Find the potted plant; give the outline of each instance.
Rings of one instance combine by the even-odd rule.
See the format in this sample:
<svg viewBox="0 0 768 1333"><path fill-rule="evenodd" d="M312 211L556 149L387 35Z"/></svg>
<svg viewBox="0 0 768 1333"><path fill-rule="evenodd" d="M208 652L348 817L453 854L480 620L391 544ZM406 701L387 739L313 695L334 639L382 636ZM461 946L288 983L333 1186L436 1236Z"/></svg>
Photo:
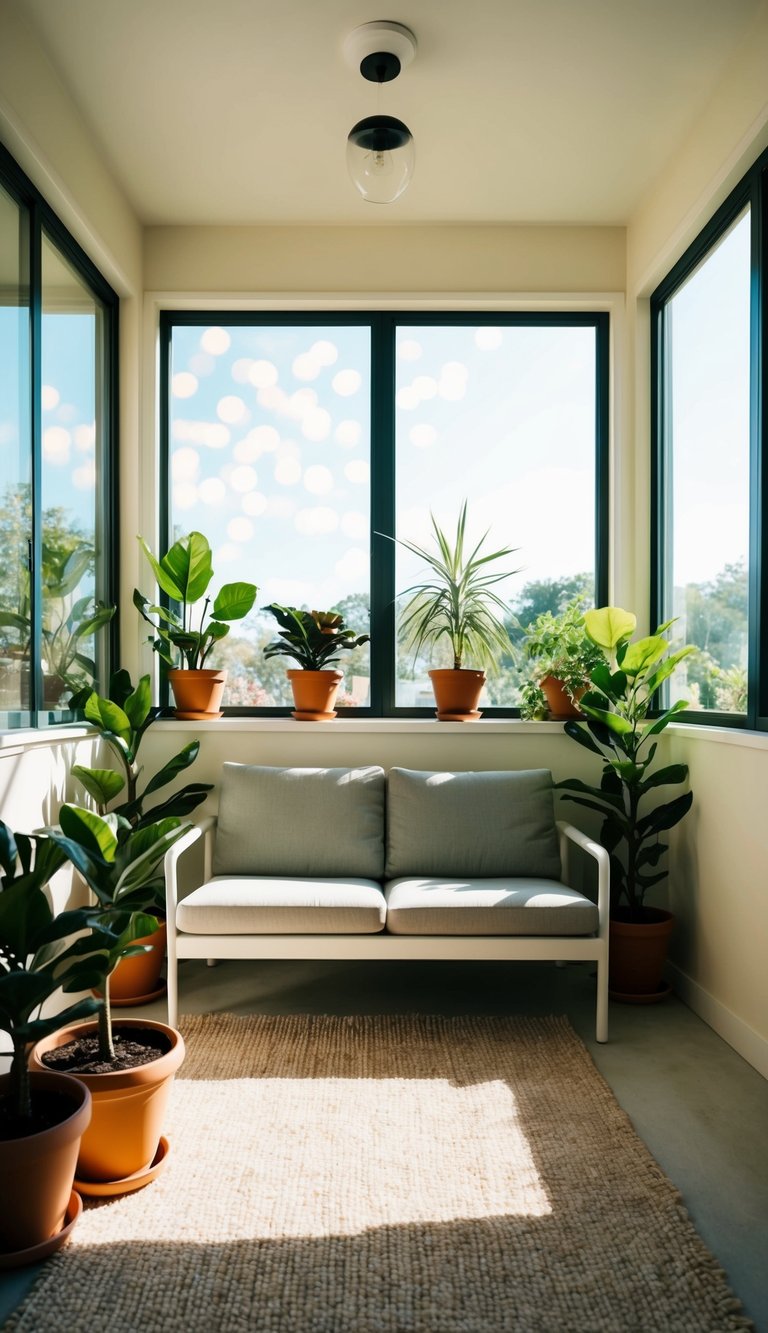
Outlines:
<svg viewBox="0 0 768 1333"><path fill-rule="evenodd" d="M528 663L530 682L534 689L524 692L521 702L521 716L530 718L541 715L541 700L535 686L544 696L548 716L554 721L579 716L579 700L588 687L592 670L605 660L604 652L588 635L585 628L584 597L580 596L573 599L560 613L543 612L526 628L523 650Z"/></svg>
<svg viewBox="0 0 768 1333"><path fill-rule="evenodd" d="M12 1044L11 1071L0 1075L0 1197L9 1204L0 1208L0 1254L11 1265L34 1262L63 1243L79 1212L79 1201L72 1191L80 1140L91 1116L91 1097L85 1085L70 1076L44 1072L30 1074L27 1063L28 1046L66 1022L91 1015L99 1008L99 1001L84 998L52 1016L41 1017L40 1007L62 988L68 988L69 946L75 933L87 926L91 913L85 908L54 915L44 888L65 860L63 853L48 839L13 832L0 820L0 1030L8 1034Z"/></svg>
<svg viewBox="0 0 768 1333"><path fill-rule="evenodd" d="M61 550L43 542L41 602L43 615L41 630L41 658L43 670L43 706L57 707L65 690L75 691L93 681L96 675L96 663L83 652L83 643L111 621L116 609L105 605L90 595L82 596L73 602L72 597L93 562L93 547L85 542ZM0 612L0 627L15 630L19 636L15 651L23 661L30 661L32 626L30 576L25 568L20 581L18 610Z"/></svg>
<svg viewBox="0 0 768 1333"><path fill-rule="evenodd" d="M294 719L306 721L323 721L335 718L334 703L344 673L332 668L344 651L350 651L370 641L369 634L357 634L346 626L342 615L335 611L308 611L273 603L264 608L278 620L278 637L264 648L264 655L268 658L280 655L289 657L298 663L298 669L289 669L286 674L291 682L295 701Z"/></svg>
<svg viewBox="0 0 768 1333"><path fill-rule="evenodd" d="M139 750L143 737L154 718L149 675L142 676L135 688L126 669L113 673L107 698L87 689L72 697L70 707L82 710L85 719L99 732L118 762L117 770L74 765L72 772L95 801L98 813L104 817L110 810L118 819L118 839L134 829L145 828L170 816L185 817L204 801L213 784L192 782L145 811L145 801L177 778L198 758L200 741L191 741L150 778L139 764ZM160 974L166 945L165 904L165 882L161 866L154 879L146 883L140 909L158 918L158 928L134 943L146 946L146 952L133 954L119 962L110 979L111 1004L125 1006L145 1003L162 993Z"/></svg>
<svg viewBox="0 0 768 1333"><path fill-rule="evenodd" d="M156 879L166 852L189 826L173 815L126 833L117 815L102 816L75 806L63 805L59 814L59 827L46 830L50 838L79 872L96 898L87 933L71 946L76 961L69 970L71 985L100 991L104 997L96 1022L64 1027L37 1043L30 1058L35 1069L57 1069L76 1074L90 1089L93 1102L92 1120L82 1139L78 1163L78 1188L85 1193L121 1193L148 1182L163 1165L160 1136L171 1081L185 1054L182 1034L167 1025L145 1019L111 1020L109 977L121 958L145 949L137 942L157 925L156 920L141 909L147 886Z"/></svg>
<svg viewBox="0 0 768 1333"><path fill-rule="evenodd" d="M213 601L206 593L213 577L211 548L203 534L195 531L177 540L158 562L141 536L139 541L161 590L182 608L179 615L173 608L151 603L135 588L133 598L134 604L155 633L153 648L169 668L168 676L176 703L176 717L204 721L221 716L220 705L226 678L226 672L207 668L206 663L215 645L230 633L230 622L244 618L252 610L258 590L252 583L236 582L223 585ZM193 624L193 607L206 596L196 629Z"/></svg>
<svg viewBox="0 0 768 1333"><path fill-rule="evenodd" d="M658 836L677 825L691 807L692 793L688 791L659 802L660 788L679 786L689 778L687 765L679 763L654 768L658 736L688 704L680 699L656 717L648 715L656 692L694 647L690 644L671 652L665 632L673 622L662 624L653 635L631 642L636 626L636 616L614 606L585 612L585 625L588 636L610 658L592 669L590 687L580 701L587 723L566 722L565 732L601 760L603 768L599 787L571 778L555 784L567 794L563 798L596 811L602 816L601 842L611 855L611 905L609 986L615 998L648 1003L668 993L661 980L667 945L674 923L671 913L645 904L646 892L665 878L667 872L657 869L667 848Z"/></svg>
<svg viewBox="0 0 768 1333"><path fill-rule="evenodd" d="M481 553L488 533L469 551L465 551L467 504L464 500L458 519L455 537L451 540L430 514L435 548L431 550L406 540L396 539L402 546L427 564L431 575L426 581L406 588L402 595L410 597L401 614L401 628L408 644L417 655L424 648L431 650L445 641L450 649L452 665L447 668L436 668L429 671L437 706L437 718L442 721L466 721L479 719L481 715L477 708L487 672L497 670L499 655L512 652L506 621L515 622L507 605L494 590L494 586L518 571L491 569L494 563L511 555L517 548L504 547L494 551ZM475 664L471 668L464 665L467 658Z"/></svg>

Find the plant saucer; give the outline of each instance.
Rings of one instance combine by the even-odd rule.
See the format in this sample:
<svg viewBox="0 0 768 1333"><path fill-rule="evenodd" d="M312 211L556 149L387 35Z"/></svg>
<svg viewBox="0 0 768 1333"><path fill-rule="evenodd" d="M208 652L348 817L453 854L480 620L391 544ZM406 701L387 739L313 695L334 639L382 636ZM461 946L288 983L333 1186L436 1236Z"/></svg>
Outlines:
<svg viewBox="0 0 768 1333"><path fill-rule="evenodd" d="M301 721L323 722L333 720L337 715L335 711L310 711L296 710L292 712L293 719Z"/></svg>
<svg viewBox="0 0 768 1333"><path fill-rule="evenodd" d="M174 715L177 719L182 720L204 721L220 719L224 713L220 711L213 712L199 711L181 711L175 710Z"/></svg>
<svg viewBox="0 0 768 1333"><path fill-rule="evenodd" d="M458 713L438 711L436 714L437 719L445 722L473 722L479 720L482 716L482 712L477 710L472 710L465 712Z"/></svg>
<svg viewBox="0 0 768 1333"><path fill-rule="evenodd" d="M161 1135L156 1153L150 1165L123 1178L107 1181L75 1180L76 1189L88 1197L106 1197L123 1195L137 1190L152 1182L166 1166L170 1150L167 1138Z"/></svg>
<svg viewBox="0 0 768 1333"><path fill-rule="evenodd" d="M637 1004L649 1004L656 1003L665 999L673 992L670 984L662 981L655 991L647 993L621 993L609 988L609 997L617 1002Z"/></svg>
<svg viewBox="0 0 768 1333"><path fill-rule="evenodd" d="M79 1194L73 1189L66 1211L62 1229L44 1241L20 1251L0 1251L0 1270L20 1268L39 1262L57 1251L67 1240L82 1211L83 1204Z"/></svg>

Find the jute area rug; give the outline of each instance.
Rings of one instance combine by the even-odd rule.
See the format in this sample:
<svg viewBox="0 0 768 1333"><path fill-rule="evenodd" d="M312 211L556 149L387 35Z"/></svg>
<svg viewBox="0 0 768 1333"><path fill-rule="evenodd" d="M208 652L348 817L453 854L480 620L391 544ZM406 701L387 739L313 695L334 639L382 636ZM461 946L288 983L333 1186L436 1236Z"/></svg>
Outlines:
<svg viewBox="0 0 768 1333"><path fill-rule="evenodd" d="M167 1131L172 1147L167 1169L152 1185L127 1197L88 1205L66 1248L47 1262L35 1287L6 1327L14 1333L170 1333L212 1333L495 1333L502 1330L601 1333L709 1333L751 1327L681 1204L680 1198L642 1143L565 1019L212 1015L181 1020L189 1052L175 1084Z"/></svg>

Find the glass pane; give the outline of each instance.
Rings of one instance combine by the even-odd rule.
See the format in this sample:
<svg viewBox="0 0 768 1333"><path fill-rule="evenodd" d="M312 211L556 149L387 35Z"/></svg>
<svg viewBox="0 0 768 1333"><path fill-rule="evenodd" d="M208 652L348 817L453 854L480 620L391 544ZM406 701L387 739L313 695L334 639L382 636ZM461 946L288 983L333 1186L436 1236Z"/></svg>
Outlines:
<svg viewBox="0 0 768 1333"><path fill-rule="evenodd" d="M258 607L274 602L311 610L338 610L356 633L368 632L370 599L370 335L368 327L327 326L177 326L173 329L170 410L171 521L174 537L196 530L207 536L213 551L214 592L224 583L243 578L259 586ZM266 707L292 704L285 657L265 659L262 649L277 633L274 617L259 611L234 625L229 636L218 645L210 664L228 668L225 706ZM367 645L345 656L338 666L345 674L336 707L365 706L369 698L369 650Z"/></svg>
<svg viewBox="0 0 768 1333"><path fill-rule="evenodd" d="M30 705L29 655L30 649L30 583L28 571L28 542L31 537L31 502L30 475L31 455L29 331L29 295L26 283L28 244L26 219L14 201L0 188L0 548L3 554L0 570L0 711L28 709Z"/></svg>
<svg viewBox="0 0 768 1333"><path fill-rule="evenodd" d="M472 324L464 326L401 326L397 332L396 484L397 536L430 548L430 510L446 533L453 535L463 500L468 500L467 536L474 544L488 531L487 551L511 545L517 552L499 567L518 571L496 589L511 611L525 627L541 610L556 610L580 591L590 603L594 599L596 422L596 335L594 327ZM417 658L398 633L396 702L400 706L434 706L428 668L450 665L443 649ZM497 676L489 678L481 705L515 706L519 703L520 673L509 655ZM397 592L424 578L425 566L398 545L396 559Z"/></svg>
<svg viewBox="0 0 768 1333"><path fill-rule="evenodd" d="M101 307L87 286L45 235L42 246L42 652L43 708L65 707L70 693L96 680L96 636L87 629L94 613L98 587L97 496L104 430L103 378L104 354L104 322Z"/></svg>
<svg viewBox="0 0 768 1333"><path fill-rule="evenodd" d="M672 680L671 699L686 698L695 708L745 713L747 702L750 378L750 218L747 210L668 303L665 312L668 386L666 427L671 453L671 494L668 499L668 520L665 618L677 616L674 638L696 644L700 651L683 662Z"/></svg>

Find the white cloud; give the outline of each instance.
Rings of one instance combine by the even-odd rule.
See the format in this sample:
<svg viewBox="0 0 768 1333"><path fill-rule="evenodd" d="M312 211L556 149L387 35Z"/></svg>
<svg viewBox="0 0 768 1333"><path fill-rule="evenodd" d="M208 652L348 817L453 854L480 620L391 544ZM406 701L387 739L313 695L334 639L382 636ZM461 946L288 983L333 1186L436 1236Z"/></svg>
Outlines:
<svg viewBox="0 0 768 1333"><path fill-rule="evenodd" d="M367 580L369 568L369 559L368 554L364 549L357 547L351 547L344 554L335 564L335 572L354 586Z"/></svg>
<svg viewBox="0 0 768 1333"><path fill-rule="evenodd" d="M214 568L242 560L242 553L234 543L224 543L217 548L213 555L213 560Z"/></svg>
<svg viewBox="0 0 768 1333"><path fill-rule="evenodd" d="M249 542L253 538L254 528L253 524L248 518L242 517L233 517L227 525L227 534L231 541L241 543Z"/></svg>
<svg viewBox="0 0 768 1333"><path fill-rule="evenodd" d="M305 387L296 391L286 400L285 409L288 415L294 420L301 421L305 415L316 407L318 400L318 394L312 389Z"/></svg>
<svg viewBox="0 0 768 1333"><path fill-rule="evenodd" d="M445 363L442 368L438 388L439 395L446 401L458 401L465 396L469 374L468 368L461 362L454 361Z"/></svg>
<svg viewBox="0 0 768 1333"><path fill-rule="evenodd" d="M230 443L230 431L225 425L212 422L188 420L174 420L172 428L173 440L192 443L215 449L225 448Z"/></svg>
<svg viewBox="0 0 768 1333"><path fill-rule="evenodd" d="M396 397L396 404L399 409L408 411L416 409L419 405L420 401L419 396L412 386L407 386L398 390Z"/></svg>
<svg viewBox="0 0 768 1333"><path fill-rule="evenodd" d="M323 339L315 342L310 349L310 355L321 367L327 367L335 363L338 359L339 353L338 348L333 342Z"/></svg>
<svg viewBox="0 0 768 1333"><path fill-rule="evenodd" d="M411 362L420 359L422 355L422 347L420 343L413 339L403 339L397 343L397 356L399 359Z"/></svg>
<svg viewBox="0 0 768 1333"><path fill-rule="evenodd" d="M282 413L286 413L288 409L288 396L282 388L276 384L271 384L259 388L257 392L257 400L260 406L269 411L276 411Z"/></svg>
<svg viewBox="0 0 768 1333"><path fill-rule="evenodd" d="M250 358L238 358L233 364L231 370L232 379L237 383L242 384L250 383L250 371L254 361Z"/></svg>
<svg viewBox="0 0 768 1333"><path fill-rule="evenodd" d="M353 483L360 484L367 483L369 478L369 466L367 462L362 460L352 460L344 467L344 473L348 480Z"/></svg>
<svg viewBox="0 0 768 1333"><path fill-rule="evenodd" d="M437 432L434 426L428 423L419 423L410 428L409 434L409 438L412 444L418 448L427 448L433 446L437 439Z"/></svg>
<svg viewBox="0 0 768 1333"><path fill-rule="evenodd" d="M312 442L320 442L329 436L332 423L330 414L324 408L316 407L308 411L304 417L301 428L303 436Z"/></svg>
<svg viewBox="0 0 768 1333"><path fill-rule="evenodd" d="M312 600L313 590L312 586L309 582L295 579L276 579L270 582L270 592L269 599L276 601L283 605L295 606L300 607Z"/></svg>
<svg viewBox="0 0 768 1333"><path fill-rule="evenodd" d="M95 448L96 436L96 432L95 423L78 425L73 432L73 437L77 450L82 453L86 453L93 452Z"/></svg>
<svg viewBox="0 0 768 1333"><path fill-rule="evenodd" d="M313 506L298 510L294 519L295 526L302 535L309 536L326 535L337 530L339 523L338 515L335 510L325 506Z"/></svg>
<svg viewBox="0 0 768 1333"><path fill-rule="evenodd" d="M334 484L333 474L329 468L319 464L308 467L304 474L304 485L306 490L313 494L322 495L328 494L333 490Z"/></svg>
<svg viewBox="0 0 768 1333"><path fill-rule="evenodd" d="M354 447L358 444L361 437L361 425L359 421L352 419L345 419L338 424L334 433L335 437L339 444L345 447Z"/></svg>
<svg viewBox="0 0 768 1333"><path fill-rule="evenodd" d="M231 343L230 334L223 328L214 326L206 329L200 338L200 345L204 352L212 356L220 356L228 351Z"/></svg>
<svg viewBox="0 0 768 1333"><path fill-rule="evenodd" d="M312 356L310 352L305 352L297 355L292 364L292 372L295 378L300 380L309 381L315 379L319 375L321 368L320 363Z"/></svg>
<svg viewBox="0 0 768 1333"><path fill-rule="evenodd" d="M476 328L474 336L474 340L477 347L482 350L495 350L499 348L503 341L503 329L495 326L484 326Z"/></svg>
<svg viewBox="0 0 768 1333"><path fill-rule="evenodd" d="M198 378L204 378L214 373L217 363L215 357L205 352L198 352L191 356L189 360L189 368Z"/></svg>
<svg viewBox="0 0 768 1333"><path fill-rule="evenodd" d="M233 469L229 477L229 484L234 491L241 494L254 490L258 481L257 471L252 467L248 465L241 465Z"/></svg>
<svg viewBox="0 0 768 1333"><path fill-rule="evenodd" d="M173 505L174 511L179 510L186 510L194 508L198 502L198 493L197 486L191 481L185 481L174 482L172 493L173 497Z"/></svg>
<svg viewBox="0 0 768 1333"><path fill-rule="evenodd" d="M70 432L61 426L51 426L44 430L42 442L43 448L43 455L46 461L54 465L63 465L69 462L70 455L71 437Z"/></svg>
<svg viewBox="0 0 768 1333"><path fill-rule="evenodd" d="M274 479L278 484L286 486L292 486L297 484L301 480L302 470L301 465L298 460L289 456L279 457L276 463L274 471Z"/></svg>
<svg viewBox="0 0 768 1333"><path fill-rule="evenodd" d="M5 445L11 443L15 443L18 434L16 424L11 421L2 421L0 424L0 445Z"/></svg>
<svg viewBox="0 0 768 1333"><path fill-rule="evenodd" d="M252 516L258 516L265 513L268 504L266 496L262 492L253 490L246 493L242 496L241 505L244 512Z"/></svg>
<svg viewBox="0 0 768 1333"><path fill-rule="evenodd" d="M267 425L261 425L251 429L245 437L234 446L233 453L235 459L242 463L250 463L255 461L265 453L276 451L280 444L280 436L275 427Z"/></svg>
<svg viewBox="0 0 768 1333"><path fill-rule="evenodd" d="M172 378L172 395L177 398L182 399L187 399L193 396L197 391L199 384L198 378L189 371L175 373Z"/></svg>
<svg viewBox="0 0 768 1333"><path fill-rule="evenodd" d="M258 389L264 388L276 385L278 378L278 371L273 362L265 359L258 359L251 362L248 374L248 378L252 385Z"/></svg>
<svg viewBox="0 0 768 1333"><path fill-rule="evenodd" d="M83 491L91 490L95 488L96 480L96 469L94 460L90 460L74 470L72 474L72 479L75 489Z"/></svg>
<svg viewBox="0 0 768 1333"><path fill-rule="evenodd" d="M345 397L351 396L358 392L362 382L362 378L359 372L353 369L347 369L339 371L333 378L332 383L333 390L340 396Z"/></svg>
<svg viewBox="0 0 768 1333"><path fill-rule="evenodd" d="M67 424L71 424L75 422L79 414L76 405L69 403L63 403L57 408L56 416L59 421Z"/></svg>
<svg viewBox="0 0 768 1333"><path fill-rule="evenodd" d="M174 480L193 480L197 477L200 466L200 455L196 449L189 447L182 447L174 451L171 458L172 474Z"/></svg>
<svg viewBox="0 0 768 1333"><path fill-rule="evenodd" d="M421 375L414 378L412 385L413 390L418 394L420 400L427 400L436 396L438 391L438 385L436 380L431 376Z"/></svg>
<svg viewBox="0 0 768 1333"><path fill-rule="evenodd" d="M265 513L270 517L285 519L291 518L296 511L297 505L295 500L287 497L279 496L275 496L268 499Z"/></svg>
<svg viewBox="0 0 768 1333"><path fill-rule="evenodd" d="M345 536L353 540L361 540L365 538L368 530L368 524L365 515L360 511L349 510L342 515L341 522L341 529Z"/></svg>
<svg viewBox="0 0 768 1333"><path fill-rule="evenodd" d="M200 500L204 503L210 505L216 505L222 503L226 497L226 487L224 481L219 478L214 477L210 477L201 482L198 489L198 495Z"/></svg>
<svg viewBox="0 0 768 1333"><path fill-rule="evenodd" d="M238 395L228 395L221 398L217 404L217 416L227 424L235 424L242 423L249 415L245 402Z"/></svg>
<svg viewBox="0 0 768 1333"><path fill-rule="evenodd" d="M55 408L59 404L60 398L60 392L53 386L43 384L41 394L42 409L47 411Z"/></svg>

